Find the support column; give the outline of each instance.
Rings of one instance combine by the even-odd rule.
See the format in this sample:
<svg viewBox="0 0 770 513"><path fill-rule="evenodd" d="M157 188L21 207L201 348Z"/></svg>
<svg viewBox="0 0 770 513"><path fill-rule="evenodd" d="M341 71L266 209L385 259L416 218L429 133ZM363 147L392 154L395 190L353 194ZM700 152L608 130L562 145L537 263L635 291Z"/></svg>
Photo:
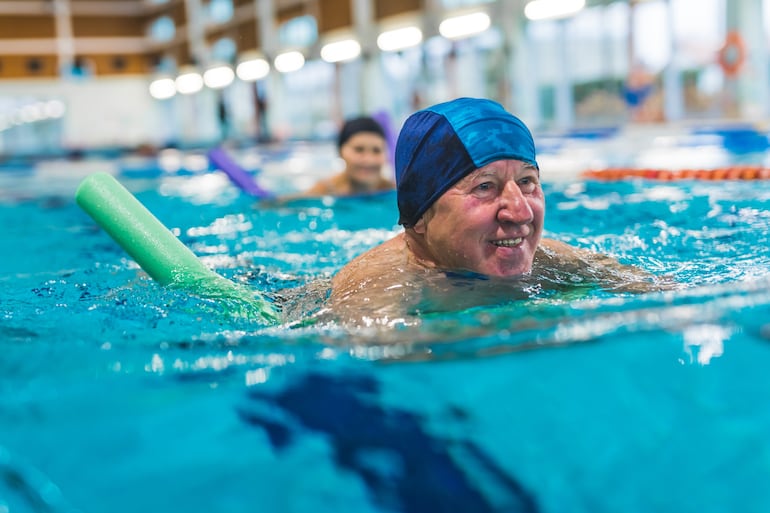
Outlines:
<svg viewBox="0 0 770 513"><path fill-rule="evenodd" d="M750 120L764 120L770 113L770 65L768 61L770 57L766 43L763 22L763 0L736 0L727 2L726 32L734 31L739 32L745 43L746 52L744 65L735 78L727 77L727 85L733 82L739 117Z"/></svg>
<svg viewBox="0 0 770 513"><path fill-rule="evenodd" d="M254 94L256 109L257 136L259 140L266 141L272 139L272 114L275 109L271 108L275 106L276 98L280 104L281 78L273 68L270 73L263 79L254 84ZM259 31L257 40L261 51L272 68L274 59L280 50L279 46L278 29L276 23L276 13L275 0L255 0L255 6Z"/></svg>
<svg viewBox="0 0 770 513"><path fill-rule="evenodd" d="M418 77L416 87L413 88L412 103L411 110L414 111L428 106L436 101L436 96L432 94L436 87L434 80L428 67L428 53L426 49L427 42L432 38L439 35L438 28L443 16L443 9L441 0L424 0L424 8L421 13L421 29L423 33L423 41L420 47L420 68L417 74ZM442 84L441 87L446 88L446 84Z"/></svg>
<svg viewBox="0 0 770 513"><path fill-rule="evenodd" d="M555 112L556 123L558 128L563 129L570 129L574 124L574 106L573 83L569 55L569 42L567 36L567 20L558 20L558 38L560 67L563 71L563 75L556 85Z"/></svg>
<svg viewBox="0 0 770 513"><path fill-rule="evenodd" d="M189 51L194 64L201 67L209 63L208 49L205 42L205 30L203 16L202 17L203 8L201 0L185 0L185 9L187 22L186 25Z"/></svg>
<svg viewBox="0 0 770 513"><path fill-rule="evenodd" d="M261 50L269 61L275 58L278 50L278 32L275 21L276 17L275 3L274 0L255 0L255 5L257 20L257 25L259 29L258 40Z"/></svg>
<svg viewBox="0 0 770 513"><path fill-rule="evenodd" d="M354 32L361 46L362 52L361 56L362 62L359 74L356 78L357 92L359 109L363 112L370 112L376 107L369 102L368 92L375 89L374 84L381 79L379 75L379 51L376 44L377 33L375 20L373 0L351 0L351 7L353 16Z"/></svg>
<svg viewBox="0 0 770 513"><path fill-rule="evenodd" d="M512 112L523 119L533 130L542 123L542 115L538 98L538 66L531 64L532 56L526 34L526 19L523 14L524 6L528 0L501 0L493 16L493 22L498 23L504 37L505 73L508 91L505 100Z"/></svg>
<svg viewBox="0 0 770 513"><path fill-rule="evenodd" d="M59 73L60 77L64 78L70 76L72 71L75 59L75 55L74 40L72 24L70 0L54 0L53 4L55 16L56 42Z"/></svg>
<svg viewBox="0 0 770 513"><path fill-rule="evenodd" d="M667 0L668 24L667 28L669 35L671 59L669 63L664 69L662 75L664 102L664 119L669 122L673 122L682 120L684 116L684 90L682 80L681 71L677 59L678 51L678 47L676 35L674 28L674 16L671 4L671 0Z"/></svg>

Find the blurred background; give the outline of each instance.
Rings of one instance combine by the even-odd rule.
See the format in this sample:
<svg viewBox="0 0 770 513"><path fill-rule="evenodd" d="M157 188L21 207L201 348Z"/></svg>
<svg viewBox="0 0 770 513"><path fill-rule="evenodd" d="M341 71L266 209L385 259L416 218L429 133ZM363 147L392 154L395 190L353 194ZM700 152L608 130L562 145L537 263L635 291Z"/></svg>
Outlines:
<svg viewBox="0 0 770 513"><path fill-rule="evenodd" d="M629 126L680 127L742 123L763 134L770 113L770 0L138 0L0 0L0 161L22 157L75 156L87 153L151 153L162 148L199 148L227 142L244 147L264 142L332 139L344 118L364 113L385 113L395 128L414 110L458 96L495 98L540 133L599 134Z"/></svg>

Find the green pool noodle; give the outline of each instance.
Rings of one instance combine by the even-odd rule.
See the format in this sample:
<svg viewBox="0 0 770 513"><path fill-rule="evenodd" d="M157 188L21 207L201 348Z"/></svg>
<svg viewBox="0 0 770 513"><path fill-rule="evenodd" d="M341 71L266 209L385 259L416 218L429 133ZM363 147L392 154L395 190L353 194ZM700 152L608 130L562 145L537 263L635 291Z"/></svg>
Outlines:
<svg viewBox="0 0 770 513"><path fill-rule="evenodd" d="M162 285L185 289L198 296L233 301L247 309L249 315L256 315L261 321L273 323L279 319L274 306L255 292L220 275L210 269L166 227L130 192L111 175L106 173L95 173L86 177L79 186L75 194L76 203L88 214L129 254L150 277Z"/></svg>

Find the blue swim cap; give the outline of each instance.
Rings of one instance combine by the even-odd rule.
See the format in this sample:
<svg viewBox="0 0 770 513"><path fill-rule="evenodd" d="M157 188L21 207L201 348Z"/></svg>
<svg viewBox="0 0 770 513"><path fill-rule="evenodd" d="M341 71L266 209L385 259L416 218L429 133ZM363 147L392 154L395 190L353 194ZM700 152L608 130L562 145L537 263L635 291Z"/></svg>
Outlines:
<svg viewBox="0 0 770 513"><path fill-rule="evenodd" d="M508 112L498 103L487 99L459 98L413 113L405 122L397 140L395 163L396 167L397 199L400 217L399 224L412 227L435 201L458 181L473 171L495 161L507 159L519 160L537 167L534 142L530 131L522 121Z"/></svg>

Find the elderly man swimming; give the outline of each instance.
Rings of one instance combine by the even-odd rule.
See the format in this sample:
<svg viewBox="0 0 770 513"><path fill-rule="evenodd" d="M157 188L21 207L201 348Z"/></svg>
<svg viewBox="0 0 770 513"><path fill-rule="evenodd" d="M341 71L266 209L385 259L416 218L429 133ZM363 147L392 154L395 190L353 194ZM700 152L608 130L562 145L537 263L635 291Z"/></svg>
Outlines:
<svg viewBox="0 0 770 513"><path fill-rule="evenodd" d="M508 112L498 103L486 99L460 98L416 112L407 119L399 136L396 149L396 172L399 224L404 225L404 232L359 256L341 269L333 279L329 305L340 317L383 319L432 311L452 310L528 297L539 290L568 288L573 286L596 287L620 291L642 292L667 288L665 282L635 267L622 265L613 259L554 240L543 239L545 203L532 135L522 121Z"/></svg>

